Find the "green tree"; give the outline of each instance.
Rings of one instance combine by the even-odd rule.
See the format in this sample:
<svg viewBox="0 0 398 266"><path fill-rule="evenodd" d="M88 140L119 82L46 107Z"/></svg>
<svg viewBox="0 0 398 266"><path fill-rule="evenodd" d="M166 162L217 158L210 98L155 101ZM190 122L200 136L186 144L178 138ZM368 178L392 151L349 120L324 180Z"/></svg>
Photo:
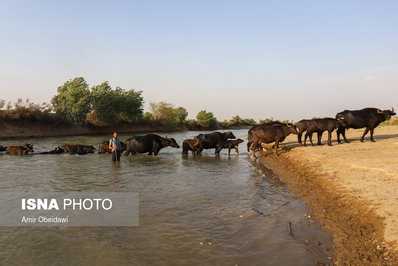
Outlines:
<svg viewBox="0 0 398 266"><path fill-rule="evenodd" d="M107 81L99 85L93 87L91 92L94 121L102 125L111 125L122 121L129 122L134 122L143 116L143 100L141 91L133 91L135 90L126 91L118 87L114 91Z"/></svg>
<svg viewBox="0 0 398 266"><path fill-rule="evenodd" d="M234 125L238 125L242 124L243 121L242 118L241 119L239 115L237 115L233 117L232 118L229 122L230 122L230 124Z"/></svg>
<svg viewBox="0 0 398 266"><path fill-rule="evenodd" d="M122 95L121 104L122 106L121 111L121 115L126 122L137 122L143 115L143 108L144 100L142 96L142 91L136 91L132 89L128 91L125 91L118 87L116 91L121 90Z"/></svg>
<svg viewBox="0 0 398 266"><path fill-rule="evenodd" d="M252 125L256 124L256 121L254 119L250 118L246 118L242 120L243 124L248 125Z"/></svg>
<svg viewBox="0 0 398 266"><path fill-rule="evenodd" d="M58 87L57 91L57 95L54 96L51 101L55 111L58 116L74 123L80 124L84 123L87 115L91 110L91 96L88 84L83 77L79 77L72 80L65 82L62 86Z"/></svg>
<svg viewBox="0 0 398 266"><path fill-rule="evenodd" d="M143 116L143 121L146 122L150 122L152 119L152 113L148 112L145 112Z"/></svg>
<svg viewBox="0 0 398 266"><path fill-rule="evenodd" d="M182 107L179 107L175 109L174 110L176 118L176 122L181 124L182 123L185 121L188 115L188 113L186 109Z"/></svg>
<svg viewBox="0 0 398 266"><path fill-rule="evenodd" d="M197 121L197 123L201 126L205 127L209 127L213 128L217 126L217 120L213 114L212 112L208 112L205 110L203 110L199 112L196 117Z"/></svg>
<svg viewBox="0 0 398 266"><path fill-rule="evenodd" d="M150 102L150 107L152 112L152 116L153 120L161 122L166 122L171 123L176 121L176 114L173 105L162 101L163 102L156 103Z"/></svg>
<svg viewBox="0 0 398 266"><path fill-rule="evenodd" d="M2 99L0 99L0 109L3 109L5 105L6 101Z"/></svg>

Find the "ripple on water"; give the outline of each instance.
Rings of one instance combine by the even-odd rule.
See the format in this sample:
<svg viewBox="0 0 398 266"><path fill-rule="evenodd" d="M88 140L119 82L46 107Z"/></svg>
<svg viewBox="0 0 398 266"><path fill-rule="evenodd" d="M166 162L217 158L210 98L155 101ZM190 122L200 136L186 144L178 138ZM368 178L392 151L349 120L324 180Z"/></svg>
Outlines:
<svg viewBox="0 0 398 266"><path fill-rule="evenodd" d="M91 154L82 156L65 154L57 155L9 156L1 153L0 175L1 191L131 191L140 193L140 227L61 227L57 228L5 227L0 228L0 257L4 263L21 264L139 264L232 265L310 265L326 259L327 255L322 249L316 254L308 252L305 240L314 241L321 240L327 248L331 241L319 228L316 223L309 223L303 215L306 211L306 206L292 196L280 179L259 170L244 154L228 156L226 150L219 156L215 156L213 151L205 151L202 156L181 156L181 149L165 148L157 157L143 155L122 157L119 164L112 163L108 154ZM65 143L97 145L109 136L90 137L65 137L19 140L20 143L33 143L36 152L47 151ZM198 132L171 133L180 145L184 139L194 137ZM286 226L290 220L298 233L296 240L289 237ZM236 130L235 135L243 139L247 136L247 130ZM10 145L11 141L7 141L1 145ZM129 136L121 136L122 141ZM247 147L242 142L241 149Z"/></svg>

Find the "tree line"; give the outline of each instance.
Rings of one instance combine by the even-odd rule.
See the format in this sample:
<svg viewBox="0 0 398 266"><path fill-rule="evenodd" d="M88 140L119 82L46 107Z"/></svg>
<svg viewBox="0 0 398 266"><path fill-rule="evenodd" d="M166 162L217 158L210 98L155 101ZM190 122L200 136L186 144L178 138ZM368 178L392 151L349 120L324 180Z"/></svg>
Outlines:
<svg viewBox="0 0 398 266"><path fill-rule="evenodd" d="M121 123L162 125L171 126L185 126L189 128L221 128L235 126L248 126L256 124L255 119L242 118L237 115L228 120L218 121L212 112L202 110L196 115L196 119L187 119L188 113L184 107L176 107L168 102L149 103L150 108L150 112L143 112L144 100L141 91L133 90L125 90L119 87L113 89L107 81L101 84L90 87L83 77L79 77L67 81L57 88L57 94L51 98L51 104L47 103L37 104L30 102L29 99L25 100L19 99L14 105L10 102L6 103L6 100L0 100L0 119L26 119L57 122L62 121L78 125L109 126Z"/></svg>

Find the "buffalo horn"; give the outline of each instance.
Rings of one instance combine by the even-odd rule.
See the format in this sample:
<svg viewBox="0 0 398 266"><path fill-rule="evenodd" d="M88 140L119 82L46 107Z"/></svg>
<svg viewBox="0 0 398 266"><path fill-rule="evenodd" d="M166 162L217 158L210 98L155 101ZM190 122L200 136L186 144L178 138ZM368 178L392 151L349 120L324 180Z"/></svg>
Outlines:
<svg viewBox="0 0 398 266"><path fill-rule="evenodd" d="M392 106L392 112L394 112L394 108Z"/></svg>
<svg viewBox="0 0 398 266"><path fill-rule="evenodd" d="M384 112L379 109L377 109L377 113L382 114Z"/></svg>

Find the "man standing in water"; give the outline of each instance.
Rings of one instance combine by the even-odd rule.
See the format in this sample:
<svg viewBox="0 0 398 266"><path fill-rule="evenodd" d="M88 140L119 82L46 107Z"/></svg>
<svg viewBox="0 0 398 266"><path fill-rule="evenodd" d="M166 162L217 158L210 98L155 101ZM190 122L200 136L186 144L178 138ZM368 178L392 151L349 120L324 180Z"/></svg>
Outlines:
<svg viewBox="0 0 398 266"><path fill-rule="evenodd" d="M112 153L112 161L120 161L120 154L121 156L120 149L120 141L118 138L118 133L116 132L114 132L113 137L109 142L109 149L111 149Z"/></svg>

